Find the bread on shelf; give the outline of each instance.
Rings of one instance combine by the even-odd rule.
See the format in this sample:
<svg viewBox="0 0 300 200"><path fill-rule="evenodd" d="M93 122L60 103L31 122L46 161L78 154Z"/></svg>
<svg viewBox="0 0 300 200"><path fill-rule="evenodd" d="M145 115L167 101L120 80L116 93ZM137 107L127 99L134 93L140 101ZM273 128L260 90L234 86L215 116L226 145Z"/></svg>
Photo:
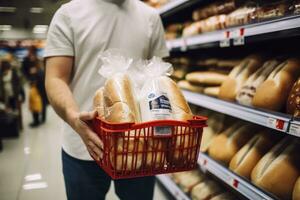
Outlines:
<svg viewBox="0 0 300 200"><path fill-rule="evenodd" d="M197 169L197 170L182 172L172 174L172 177L175 183L179 185L185 193L189 193L195 185L199 184L199 183L204 181L205 179L204 175Z"/></svg>
<svg viewBox="0 0 300 200"><path fill-rule="evenodd" d="M299 176L294 186L293 191L293 198L291 199L296 200L300 200L300 178Z"/></svg>
<svg viewBox="0 0 300 200"><path fill-rule="evenodd" d="M279 63L279 61L275 59L267 61L266 61L263 66L250 76L242 87L239 91L236 97L237 102L244 105L252 105L252 100L256 92L257 87L259 87L267 78L270 74L275 68Z"/></svg>
<svg viewBox="0 0 300 200"><path fill-rule="evenodd" d="M240 64L231 71L228 77L222 84L220 88L219 97L221 99L232 101L235 101L237 93L241 88L251 74L255 72L262 64L262 57L258 55L251 55L247 57L246 57Z"/></svg>
<svg viewBox="0 0 300 200"><path fill-rule="evenodd" d="M286 111L287 109L287 113L293 115L295 117L300 117L300 79L298 79L294 84L291 91L290 91L287 102L286 107L287 105Z"/></svg>
<svg viewBox="0 0 300 200"><path fill-rule="evenodd" d="M258 163L253 170L251 174L251 178L252 182L258 186L263 188L279 197L281 199L291 199L292 197L293 188L300 173L300 159L299 154L300 148L299 141L291 137L287 137L282 140L267 153Z"/></svg>
<svg viewBox="0 0 300 200"><path fill-rule="evenodd" d="M194 85L189 82L185 80L182 80L177 83L178 87L184 90L188 90L192 92L198 93L202 93L204 89L204 87L202 86Z"/></svg>
<svg viewBox="0 0 300 200"><path fill-rule="evenodd" d="M253 169L255 166L259 161L273 146L277 140L277 138L275 135L271 135L270 131L266 130L263 130L257 134L242 147L234 156L230 162L229 168L233 171L239 175L244 177L250 179L251 173Z"/></svg>
<svg viewBox="0 0 300 200"><path fill-rule="evenodd" d="M210 96L217 97L218 97L220 91L220 87L205 87L203 93Z"/></svg>
<svg viewBox="0 0 300 200"><path fill-rule="evenodd" d="M257 89L252 101L253 105L258 107L276 111L280 111L284 106L287 100L288 95L294 83L300 74L300 60L295 58L290 58L278 65L268 77Z"/></svg>
<svg viewBox="0 0 300 200"><path fill-rule="evenodd" d="M235 123L237 124L234 124L228 128L223 132L214 138L209 147L208 152L210 156L214 159L219 161L227 165L228 165L231 160L233 157L239 150L242 146L248 142L256 131L257 127L251 124Z"/></svg>
<svg viewBox="0 0 300 200"><path fill-rule="evenodd" d="M226 75L220 73L212 72L193 72L186 75L186 80L193 84L198 85L208 85L210 86L221 85L227 77Z"/></svg>
<svg viewBox="0 0 300 200"><path fill-rule="evenodd" d="M191 194L192 200L203 200L210 199L218 194L219 194L222 192L222 188L215 182L211 180L209 180L202 182L197 185L192 189Z"/></svg>

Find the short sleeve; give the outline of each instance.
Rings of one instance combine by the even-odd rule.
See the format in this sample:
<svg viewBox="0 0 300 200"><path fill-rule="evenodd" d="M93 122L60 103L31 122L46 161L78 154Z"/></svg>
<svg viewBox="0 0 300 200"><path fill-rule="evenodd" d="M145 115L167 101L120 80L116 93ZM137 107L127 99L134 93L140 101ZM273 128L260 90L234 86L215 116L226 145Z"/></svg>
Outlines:
<svg viewBox="0 0 300 200"><path fill-rule="evenodd" d="M167 48L164 34L164 30L162 22L160 16L156 13L155 13L153 22L152 27L151 41L150 48L150 53L149 58L151 58L154 56L160 57L162 58L167 57L169 56L169 52Z"/></svg>
<svg viewBox="0 0 300 200"><path fill-rule="evenodd" d="M50 24L48 32L44 57L59 56L74 56L74 49L73 34L72 32L70 19L62 9L61 7L55 14Z"/></svg>

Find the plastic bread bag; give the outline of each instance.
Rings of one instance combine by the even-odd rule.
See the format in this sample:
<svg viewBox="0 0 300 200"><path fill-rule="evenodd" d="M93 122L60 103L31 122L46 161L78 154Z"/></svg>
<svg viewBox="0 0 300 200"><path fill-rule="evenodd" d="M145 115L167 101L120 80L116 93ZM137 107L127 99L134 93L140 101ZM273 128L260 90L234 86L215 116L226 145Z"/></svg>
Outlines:
<svg viewBox="0 0 300 200"><path fill-rule="evenodd" d="M96 94L100 94L100 100L104 101L102 104L104 108L104 113L102 118L111 123L136 123L140 122L140 117L138 103L135 92L133 83L128 74L128 69L132 66L133 59L126 57L120 50L109 50L99 55L99 60L101 63L101 67L98 72L106 79L103 89L100 88ZM142 165L144 143L144 139L142 133L139 133L140 138L137 138L136 132L134 131L128 131L112 134L109 136L112 140L111 141L104 143L110 146L103 147L108 155L109 153L109 160L114 168L119 171L130 171L139 169ZM100 104L94 103L96 106ZM101 113L101 105L99 108Z"/></svg>
<svg viewBox="0 0 300 200"><path fill-rule="evenodd" d="M106 51L99 56L101 63L101 67L98 72L102 76L107 79L106 80L103 91L105 110L104 118L109 122L119 123L132 122L140 122L140 117L139 110L133 83L130 78L128 74L128 70L131 66L133 62L133 59L127 57L119 50L114 49Z"/></svg>

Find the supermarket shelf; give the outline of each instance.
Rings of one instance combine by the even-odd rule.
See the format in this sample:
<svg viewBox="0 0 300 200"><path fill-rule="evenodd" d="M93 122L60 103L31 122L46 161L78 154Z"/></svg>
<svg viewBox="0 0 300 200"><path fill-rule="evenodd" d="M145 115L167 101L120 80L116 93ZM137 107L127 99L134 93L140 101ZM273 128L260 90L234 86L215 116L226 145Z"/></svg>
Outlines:
<svg viewBox="0 0 300 200"><path fill-rule="evenodd" d="M164 186L173 196L176 200L190 200L190 198L178 187L176 183L174 183L172 179L167 175L159 175L155 177L160 181L160 183L164 185Z"/></svg>
<svg viewBox="0 0 300 200"><path fill-rule="evenodd" d="M189 91L183 90L183 93L188 102L214 111L219 112L247 121L257 124L284 132L288 133L289 124L292 116L281 113L272 112L265 110L259 109L255 109L251 107L241 105L234 103L229 102L219 99L201 94L195 93Z"/></svg>
<svg viewBox="0 0 300 200"><path fill-rule="evenodd" d="M204 33L196 36L184 38L180 38L172 40L167 41L167 45L170 50L175 51L186 51L190 49L200 48L215 47L219 46L224 47L243 45L249 43L262 40L266 40L296 36L300 36L300 15L294 16L289 16L278 19L241 26L212 32Z"/></svg>
<svg viewBox="0 0 300 200"><path fill-rule="evenodd" d="M165 5L158 9L159 13L160 14L162 18L169 16L177 12L193 5L196 3L199 3L199 0L173 0L171 1Z"/></svg>
<svg viewBox="0 0 300 200"><path fill-rule="evenodd" d="M246 180L238 176L206 155L202 153L200 153L198 162L200 166L200 168L204 173L208 172L216 177L245 197L249 199L262 200L272 200L277 199L277 198L270 194L256 187Z"/></svg>

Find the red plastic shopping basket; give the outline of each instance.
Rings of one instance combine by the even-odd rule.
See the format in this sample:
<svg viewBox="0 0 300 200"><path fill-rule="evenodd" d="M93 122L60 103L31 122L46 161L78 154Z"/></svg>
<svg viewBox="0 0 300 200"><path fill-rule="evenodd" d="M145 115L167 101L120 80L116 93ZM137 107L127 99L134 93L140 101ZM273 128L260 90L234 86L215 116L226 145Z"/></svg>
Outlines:
<svg viewBox="0 0 300 200"><path fill-rule="evenodd" d="M207 118L203 117L195 116L194 119L186 122L171 120L160 120L137 124L133 123L123 123L119 124L113 123L109 123L97 117L93 122L93 126L95 131L101 139L104 145L103 153L103 157L100 161L96 161L99 166L109 175L114 179L132 178L146 176L190 170L197 167L197 160L201 142L203 127L206 127ZM157 135L157 131L168 134Z"/></svg>

